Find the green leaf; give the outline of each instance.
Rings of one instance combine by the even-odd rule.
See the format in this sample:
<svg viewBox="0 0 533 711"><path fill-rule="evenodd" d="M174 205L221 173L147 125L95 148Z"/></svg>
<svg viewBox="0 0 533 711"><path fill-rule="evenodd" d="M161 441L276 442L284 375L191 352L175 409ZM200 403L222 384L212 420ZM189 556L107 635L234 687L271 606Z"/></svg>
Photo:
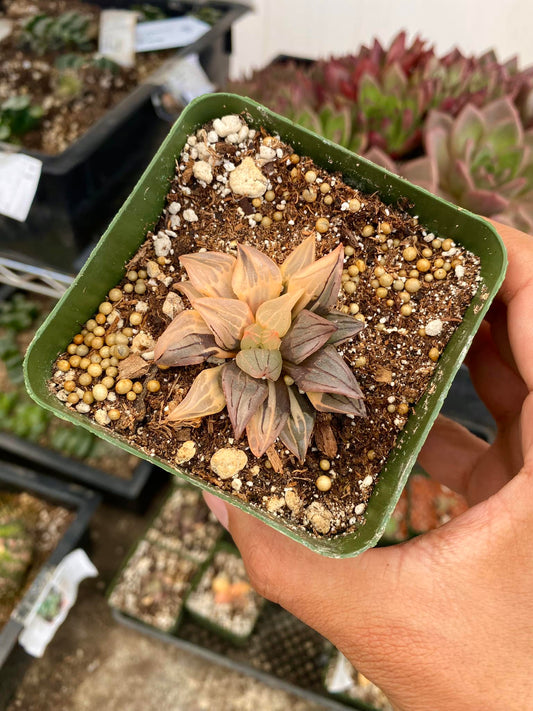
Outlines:
<svg viewBox="0 0 533 711"><path fill-rule="evenodd" d="M262 456L278 437L286 422L289 415L290 403L287 387L282 379L275 382L268 380L268 397L258 408L249 421L246 429L248 442L252 453L257 457Z"/></svg>
<svg viewBox="0 0 533 711"><path fill-rule="evenodd" d="M280 376L282 368L282 358L279 350L269 350L258 348L251 348L238 352L235 360L238 367L253 378L276 381Z"/></svg>
<svg viewBox="0 0 533 711"><path fill-rule="evenodd" d="M226 365L222 373L222 387L226 400L228 414L233 427L236 440L240 439L250 419L267 397L268 393L268 384L264 381L253 378L243 371L232 361Z"/></svg>
<svg viewBox="0 0 533 711"><path fill-rule="evenodd" d="M279 436L286 447L303 463L308 449L312 434L315 420L315 415L307 400L302 397L296 392L293 387L288 388L290 404L290 413L286 423Z"/></svg>

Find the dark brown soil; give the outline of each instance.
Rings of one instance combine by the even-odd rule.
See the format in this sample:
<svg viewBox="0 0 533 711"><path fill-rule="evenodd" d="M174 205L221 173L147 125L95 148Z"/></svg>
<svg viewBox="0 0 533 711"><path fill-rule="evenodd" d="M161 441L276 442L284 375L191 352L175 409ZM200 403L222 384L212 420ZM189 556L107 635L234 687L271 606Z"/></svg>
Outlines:
<svg viewBox="0 0 533 711"><path fill-rule="evenodd" d="M93 18L94 26L98 27L100 10L98 6L74 0L35 0L35 2L4 2L0 8L0 18L5 17L15 20L15 28L12 35L0 42L0 103L12 96L28 95L33 103L44 109L44 114L37 128L17 138L27 148L49 154L60 153L79 137L110 109L115 106L171 55L169 51L143 53L136 56L136 66L131 68L103 69L88 65L66 73L81 83L77 92L66 92L60 85L60 74L53 64L60 55L73 53L88 58L96 55L97 41L93 51L79 52L75 48L51 52L40 55L28 48L21 48L20 35L23 24L35 14L44 13L56 16L66 11L76 11ZM66 86L73 86L67 79Z"/></svg>
<svg viewBox="0 0 533 711"><path fill-rule="evenodd" d="M173 464L178 447L187 440L196 444L196 453L187 466L195 476L312 532L331 535L351 531L364 522L364 511L374 484L413 408L427 386L440 354L453 333L478 286L479 259L454 242L453 235L432 235L400 206L386 206L377 195L363 195L343 182L340 173L328 173L306 158L292 157L291 147L258 133L238 145L221 140L208 146L209 154L218 157L212 185L199 182L191 175L198 148L187 145L180 158L168 198L169 203L156 228L126 268L138 272L159 264L160 273L146 280L130 274L118 284L123 293L105 322L106 334L125 327L133 310L143 313L142 325L130 330L135 338L140 330L153 343L171 321L161 310L165 299L185 273L179 262L179 255L204 249L234 252L237 242L254 245L279 262L308 235L317 234L317 257L330 252L340 241L345 247L345 268L357 267L355 276L346 276L356 287L340 291L337 307L363 321L366 326L354 340L338 349L355 373L365 397L367 418L318 415L313 445L302 466L278 443L258 460L250 452L245 441L235 443L230 422L224 413L194 423L194 427L170 428L164 415L184 397L203 365L159 370L154 365L137 378L144 388L132 403L124 397L114 397L103 409L120 408L120 419L107 426L151 455L158 455ZM277 148L277 157L262 167L276 198L271 202L262 198L256 208L249 199L236 196L226 187L229 172L247 156L255 157L261 145ZM233 446L246 451L247 465L235 478L223 481L210 469L210 459L218 449ZM385 273L397 282L411 278L420 281L419 291L409 294L390 285L382 289L379 279ZM327 458L332 486L328 492L318 491L315 480L324 473L319 462ZM316 174L317 200L307 203L302 195L309 186L304 176L311 168ZM158 260L153 241L166 234L172 239L172 251ZM315 224L318 217L328 218L329 228L325 234L316 233ZM51 386L60 396L65 373L56 372ZM145 382L156 377L162 388L156 393L148 392ZM414 271L418 259L428 256L429 271ZM205 142L210 125L196 135L197 146ZM271 218L270 225L255 222L254 214ZM142 280L146 293L136 294L132 287ZM405 248L415 247L416 260L406 258ZM413 312L405 315L400 310L406 298ZM360 201L359 210L348 209L352 198ZM81 372L74 367L67 376L77 378ZM430 325L438 325L435 335L427 335ZM319 185L328 182L330 192L322 192ZM91 405L92 417L101 406Z"/></svg>

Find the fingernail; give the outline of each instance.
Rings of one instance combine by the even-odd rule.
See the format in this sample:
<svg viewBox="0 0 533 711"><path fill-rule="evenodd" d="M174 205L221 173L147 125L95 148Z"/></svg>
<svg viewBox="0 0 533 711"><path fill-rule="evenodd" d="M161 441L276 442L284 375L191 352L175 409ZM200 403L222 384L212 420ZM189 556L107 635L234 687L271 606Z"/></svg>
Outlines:
<svg viewBox="0 0 533 711"><path fill-rule="evenodd" d="M228 530L228 524L229 518L227 506L223 500L209 493L205 492L203 494L206 504L222 526Z"/></svg>

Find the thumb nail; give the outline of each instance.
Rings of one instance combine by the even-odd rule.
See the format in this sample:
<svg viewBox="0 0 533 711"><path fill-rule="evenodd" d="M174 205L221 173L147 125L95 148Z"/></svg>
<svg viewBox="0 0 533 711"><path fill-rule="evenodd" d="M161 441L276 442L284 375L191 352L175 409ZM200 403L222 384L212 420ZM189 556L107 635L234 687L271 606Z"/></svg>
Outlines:
<svg viewBox="0 0 533 711"><path fill-rule="evenodd" d="M228 522L229 518L227 506L223 500L209 493L205 492L203 494L206 504L222 526L228 530Z"/></svg>

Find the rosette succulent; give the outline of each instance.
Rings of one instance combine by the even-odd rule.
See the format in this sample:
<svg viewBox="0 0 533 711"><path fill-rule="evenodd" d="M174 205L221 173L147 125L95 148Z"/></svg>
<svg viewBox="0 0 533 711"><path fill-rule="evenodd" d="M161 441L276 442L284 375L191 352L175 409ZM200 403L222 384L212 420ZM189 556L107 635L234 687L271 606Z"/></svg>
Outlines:
<svg viewBox="0 0 533 711"><path fill-rule="evenodd" d="M525 231L533 231L533 130L524 131L517 109L508 98L501 98L480 109L468 104L455 120L451 117L440 112L433 112L427 122L424 134L426 156L397 166L384 156L372 151L371 159L400 174L409 180L465 208L489 217L494 217Z"/></svg>
<svg viewBox="0 0 533 711"><path fill-rule="evenodd" d="M193 307L182 311L157 340L154 357L158 364L170 366L188 366L208 361L218 363L200 371L183 400L168 413L167 422L186 423L221 411L226 407L237 440L245 431L253 455L260 456L279 438L293 454L303 461L312 435L316 411L365 416L363 397L355 376L335 347L354 337L362 327L362 323L350 316L334 310L341 282L344 255L342 244L315 262L315 239L310 235L279 266L269 257L252 246L238 245L237 257L225 253L211 252L182 255L180 260L189 278L178 285Z"/></svg>
<svg viewBox="0 0 533 711"><path fill-rule="evenodd" d="M22 586L33 556L33 541L31 536L16 510L12 508L9 504L5 505L0 501L0 600L6 600L14 597Z"/></svg>

